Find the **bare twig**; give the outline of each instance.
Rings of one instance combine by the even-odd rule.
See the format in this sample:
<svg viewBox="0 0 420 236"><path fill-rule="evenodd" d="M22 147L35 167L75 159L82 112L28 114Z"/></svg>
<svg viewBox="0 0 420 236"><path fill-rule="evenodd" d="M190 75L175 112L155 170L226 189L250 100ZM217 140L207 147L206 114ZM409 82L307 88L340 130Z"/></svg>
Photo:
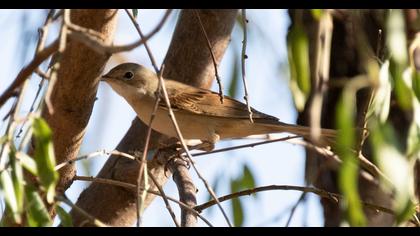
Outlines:
<svg viewBox="0 0 420 236"><path fill-rule="evenodd" d="M113 155L128 158L132 160L133 160L137 159L133 156L127 153L116 150L108 151L104 150L101 150L84 155L78 157L74 159L63 162L55 166L55 170L57 171L67 165L69 165L75 163L75 162L80 160L87 159L97 156L104 155Z"/></svg>
<svg viewBox="0 0 420 236"><path fill-rule="evenodd" d="M88 176L74 176L74 180L93 182L98 183L112 185L121 187L129 189L135 192L137 188L137 186L133 184L128 183L115 180ZM206 219L202 216L201 216L199 212L182 202L177 200L177 199L167 196L166 197L167 199L178 204L179 206L192 212L195 214L208 225L212 227L212 224ZM161 196L161 195L158 191L148 190L146 191L149 193L157 196Z"/></svg>
<svg viewBox="0 0 420 236"><path fill-rule="evenodd" d="M306 192L302 192L298 200L293 206L290 212L290 214L285 226L285 227L289 227L291 220L293 217L296 210L300 203L304 200L306 196Z"/></svg>
<svg viewBox="0 0 420 236"><path fill-rule="evenodd" d="M329 199L338 204L340 199L344 198L339 194L329 192L324 190L312 187L307 187L287 185L269 185L245 190L238 192L226 195L217 199L221 202L242 196L249 195L259 192L265 191L278 190L292 190L313 193L321 197ZM371 209L387 213L392 215L396 215L394 211L388 208L377 205L370 203L365 202L361 202L362 204ZM210 201L202 204L195 207L194 209L200 212L205 209L216 204L214 200Z"/></svg>
<svg viewBox="0 0 420 236"><path fill-rule="evenodd" d="M199 23L201 29L206 40L209 51L213 62L215 73L216 80L218 84L219 90L219 94L221 103L223 104L223 97L224 99L223 90L223 86L221 82L220 77L218 73L218 65L215 58L212 47L206 32L202 22L201 19L201 18L197 10L194 9L194 12L197 19Z"/></svg>
<svg viewBox="0 0 420 236"><path fill-rule="evenodd" d="M127 45L119 46L112 46L106 45L95 38L97 37L93 37L89 34L87 34L83 31L78 31L74 27L73 30L69 35L70 37L83 43L91 48L97 52L101 54L112 54L131 50L142 45L146 42L158 32L162 27L168 18L172 10L173 9L168 9L165 13L162 19L158 24L149 34L137 41L133 43Z"/></svg>
<svg viewBox="0 0 420 236"><path fill-rule="evenodd" d="M55 52L58 50L59 42L60 41L56 40L50 45L38 53L37 54L31 62L19 72L15 79L12 83L5 91L0 97L0 107L12 96L13 96L16 89L20 88L23 82L37 69L40 64Z"/></svg>
<svg viewBox="0 0 420 236"><path fill-rule="evenodd" d="M170 215L174 222L177 227L180 227L180 225L176 218L176 217L169 203L168 198L165 193L161 186L160 186L158 182L151 172L149 171L148 170L148 175L151 179L154 184L157 188L164 202L167 209L170 214ZM197 215L191 212L187 210L187 211L192 213L192 214Z"/></svg>
<svg viewBox="0 0 420 236"><path fill-rule="evenodd" d="M246 80L245 61L247 58L246 52L247 42L247 23L248 21L246 17L246 9L242 9L243 32L242 51L241 55L242 73L242 77L245 96L244 94L244 99L246 102L247 107L249 115L250 122L252 123L254 122L252 116L253 115L249 102L249 97Z"/></svg>
<svg viewBox="0 0 420 236"><path fill-rule="evenodd" d="M316 56L315 75L315 92L309 108L310 116L310 128L311 140L314 141L318 140L321 135L321 110L323 102L323 97L326 89L326 85L328 81L329 77L330 56L331 50L331 44L333 25L332 21L332 17L328 9L327 11L322 17L319 22L319 26L317 40Z"/></svg>
<svg viewBox="0 0 420 236"><path fill-rule="evenodd" d="M287 136L289 137L285 137L277 139L269 140L258 142L242 145L235 146L231 147L214 150L208 152L204 152L192 154L193 157L201 156L206 155L212 154L216 153L229 151L239 149L251 147L253 147L265 144L277 142L290 140L291 139L299 138L302 136Z"/></svg>
<svg viewBox="0 0 420 236"><path fill-rule="evenodd" d="M59 69L61 64L59 60L54 64L52 68L48 86L44 99L46 105L50 114L54 114L54 109L52 103L50 99L51 95L57 80L57 72ZM67 26L70 21L70 9L63 9L63 22L61 27L59 39L58 56L61 57L65 50L67 41L68 28Z"/></svg>
<svg viewBox="0 0 420 236"><path fill-rule="evenodd" d="M92 216L84 210L73 203L64 195L62 196L56 196L56 199L64 203L77 211L87 218L90 222L99 227L107 227L107 225L102 222L94 217Z"/></svg>
<svg viewBox="0 0 420 236"><path fill-rule="evenodd" d="M160 86L158 86L157 91L155 91L156 96L155 97L155 102L148 126L148 129L142 157L142 161L140 165L139 173L137 181L137 197L139 198L137 202L137 216L138 220L136 225L139 226L141 221L141 211L143 204L146 191L141 192L140 189L141 183L141 179L144 173L145 173L145 186L146 184L146 180L147 176L145 171L144 170L147 166L146 160L147 152L150 140L151 134L152 129L151 129L153 121L155 117L160 99ZM162 72L164 68L163 64L161 70L158 69L156 62L148 45L145 40L144 45L147 52L157 75L160 77L162 76ZM141 39L145 38L144 37L139 25L134 17L129 10L125 9L127 14L134 25ZM140 199L139 196L143 196Z"/></svg>

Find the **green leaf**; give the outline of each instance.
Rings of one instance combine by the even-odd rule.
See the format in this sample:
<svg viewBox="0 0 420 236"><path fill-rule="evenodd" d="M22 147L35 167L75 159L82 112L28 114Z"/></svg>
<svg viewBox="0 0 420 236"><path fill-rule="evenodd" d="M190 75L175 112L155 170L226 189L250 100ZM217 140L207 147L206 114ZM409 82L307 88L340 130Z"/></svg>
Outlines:
<svg viewBox="0 0 420 236"><path fill-rule="evenodd" d="M28 225L31 227L36 227L51 226L52 224L52 220L51 220L47 210L41 198L35 188L31 186L27 186L26 188L27 206L27 217Z"/></svg>
<svg viewBox="0 0 420 236"><path fill-rule="evenodd" d="M412 88L415 95L418 101L420 101L420 72L419 72L414 69L412 75Z"/></svg>
<svg viewBox="0 0 420 236"><path fill-rule="evenodd" d="M231 202L232 206L233 217L234 221L234 225L237 227L242 226L244 219L243 209L242 204L239 198L233 198ZM240 190L240 183L235 180L232 180L231 183L231 192L233 193L238 191L239 188Z"/></svg>
<svg viewBox="0 0 420 236"><path fill-rule="evenodd" d="M73 225L73 223L71 215L67 212L61 207L59 205L55 205L55 208L58 215L61 221L61 225L65 227L72 227Z"/></svg>
<svg viewBox="0 0 420 236"><path fill-rule="evenodd" d="M247 165L244 165L243 168L242 185L243 188L251 188L249 189L255 188L255 179L252 172ZM252 194L252 196L256 197L258 195L256 194Z"/></svg>
<svg viewBox="0 0 420 236"><path fill-rule="evenodd" d="M24 181L22 167L19 162L16 161L16 151L12 144L10 149L9 156L9 161L11 168L11 176L13 184L18 209L17 210L20 215L23 211L24 191L24 184L23 186Z"/></svg>
<svg viewBox="0 0 420 236"><path fill-rule="evenodd" d="M403 77L404 67L403 65L398 64L395 60L391 59L389 70L390 68L390 73L394 82L397 101L401 107L403 109L407 110L412 108L412 92L405 81L404 81L404 77L408 77L406 72L404 75L406 76ZM408 79L411 80L411 78Z"/></svg>
<svg viewBox="0 0 420 236"><path fill-rule="evenodd" d="M19 205L14 188L14 185L11 177L8 171L4 170L3 170L0 175L0 181L6 205L11 212L14 222L19 223L17 224L21 223L21 218L20 214L18 210L19 209L18 205Z"/></svg>
<svg viewBox="0 0 420 236"><path fill-rule="evenodd" d="M323 9L311 9L311 13L314 18L319 21L324 11Z"/></svg>
<svg viewBox="0 0 420 236"><path fill-rule="evenodd" d="M25 153L21 152L17 152L16 155L16 156L19 160L23 167L27 170L32 174L36 176L38 176L37 168L35 160L29 156Z"/></svg>
<svg viewBox="0 0 420 236"><path fill-rule="evenodd" d="M414 161L409 161L401 151L401 145L392 126L387 123L381 124L373 122L372 124L370 140L373 148L373 156L379 167L389 179L391 183L385 182L381 182L385 190L393 194L394 198L393 207L397 215L397 221L401 222L411 216L412 212L412 199L415 199L415 195L412 186L414 186Z"/></svg>
<svg viewBox="0 0 420 236"><path fill-rule="evenodd" d="M413 100L413 119L409 129L407 141L407 148L406 155L409 159L420 158L420 104L418 100L414 99Z"/></svg>
<svg viewBox="0 0 420 236"><path fill-rule="evenodd" d="M55 171L55 164L56 166L52 138L52 134L51 130L46 122L41 118L35 118L33 124L34 133L35 141L35 155L34 155L41 184L46 189L47 195L47 202L51 204L54 200L56 183L57 183L59 177L57 171Z"/></svg>
<svg viewBox="0 0 420 236"><path fill-rule="evenodd" d="M132 11L134 18L136 18L138 14L138 9L132 9Z"/></svg>
<svg viewBox="0 0 420 236"><path fill-rule="evenodd" d="M339 186L344 198L344 205L350 225L355 226L362 226L366 225L366 219L364 215L358 191L358 160L352 150L355 145L354 115L355 107L355 99L354 92L346 88L337 105L336 118L336 122L339 131L337 139L337 151L343 162L340 168L339 175Z"/></svg>
<svg viewBox="0 0 420 236"><path fill-rule="evenodd" d="M288 57L289 62L291 77L290 82L290 86L292 93L295 105L300 112L303 109L307 98L308 98L311 88L310 75L309 52L309 47L308 38L302 26L300 25L294 25L287 35Z"/></svg>

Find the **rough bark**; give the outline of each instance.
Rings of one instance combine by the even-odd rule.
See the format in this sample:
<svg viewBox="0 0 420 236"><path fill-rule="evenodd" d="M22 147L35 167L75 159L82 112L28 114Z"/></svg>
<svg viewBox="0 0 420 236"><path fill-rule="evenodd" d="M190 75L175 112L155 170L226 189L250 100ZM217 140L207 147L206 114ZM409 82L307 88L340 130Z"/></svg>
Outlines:
<svg viewBox="0 0 420 236"><path fill-rule="evenodd" d="M105 65L110 56L101 55L83 44L68 38L68 42L64 51L60 58L60 66L57 76L57 81L51 95L51 101L55 112L51 114L45 108L42 115L53 130L53 140L56 158L56 162L60 163L74 159L78 154L95 101L99 78ZM104 35L104 43L110 44L113 40L117 21L117 10L104 9L96 10L71 10L70 18L72 23L78 25L94 30ZM58 193L63 193L71 184L76 171L74 165L68 165L59 170L60 178L57 188Z"/></svg>
<svg viewBox="0 0 420 236"><path fill-rule="evenodd" d="M165 66L164 77L184 82L195 86L209 88L214 77L213 63L203 34L192 10L182 10L164 62ZM77 202L78 206L107 224L115 226L129 226L134 224L136 220L136 194L120 187L93 183L83 191ZM199 14L212 46L217 62L219 63L228 45L237 13L237 10L199 10ZM128 159L111 156L97 176L136 184L139 165L134 161ZM135 117L130 128L118 145L116 149L125 152L132 153L143 150L147 127ZM155 159L148 162L148 168L156 178L161 186L168 178L164 173L164 166ZM72 211L74 226L91 226L85 223L85 218L76 211ZM149 150L157 148L160 134L153 132ZM155 196L148 194L145 203L146 207L151 203ZM155 185L150 188L155 190Z"/></svg>

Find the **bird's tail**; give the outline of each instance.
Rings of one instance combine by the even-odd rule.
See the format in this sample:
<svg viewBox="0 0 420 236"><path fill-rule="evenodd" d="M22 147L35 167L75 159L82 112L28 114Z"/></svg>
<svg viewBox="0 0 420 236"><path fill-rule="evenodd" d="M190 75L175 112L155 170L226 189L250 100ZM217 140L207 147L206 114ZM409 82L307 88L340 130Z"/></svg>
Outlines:
<svg viewBox="0 0 420 236"><path fill-rule="evenodd" d="M307 140L311 140L315 143L324 146L332 146L336 143L337 131L332 129L326 129L322 128L319 140L312 140L311 137L311 132L310 127L291 124L283 123L284 122L279 122L275 124L262 124L272 131L281 132L285 132L301 136Z"/></svg>

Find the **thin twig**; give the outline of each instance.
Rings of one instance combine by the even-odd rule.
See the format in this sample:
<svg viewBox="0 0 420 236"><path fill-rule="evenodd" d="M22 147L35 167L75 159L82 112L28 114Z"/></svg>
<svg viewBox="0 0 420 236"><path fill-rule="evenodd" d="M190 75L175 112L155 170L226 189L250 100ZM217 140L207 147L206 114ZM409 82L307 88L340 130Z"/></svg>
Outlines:
<svg viewBox="0 0 420 236"><path fill-rule="evenodd" d="M175 214L172 209L169 203L168 198L165 193L161 186L160 186L158 182L151 172L149 171L148 170L148 175L151 179L154 184L157 188L163 200L168 211L176 226L176 227L180 227L180 225L176 218ZM193 213L192 213L192 214L196 215Z"/></svg>
<svg viewBox="0 0 420 236"><path fill-rule="evenodd" d="M199 23L201 29L206 40L207 46L209 50L213 63L214 67L216 80L218 84L219 90L219 94L221 103L223 104L223 97L224 99L223 90L223 86L221 82L220 77L218 73L218 65L216 61L215 57L210 41L208 37L200 16L197 10L195 8L194 10L195 16L196 16Z"/></svg>
<svg viewBox="0 0 420 236"><path fill-rule="evenodd" d="M245 64L245 60L249 57L246 55L247 39L247 23L248 21L246 17L246 10L242 8L243 33L242 50L241 57L242 77L243 84L244 88L244 99L246 103L249 115L250 122L252 123L254 122L252 116L253 115L249 102L249 96L247 86L246 77Z"/></svg>
<svg viewBox="0 0 420 236"><path fill-rule="evenodd" d="M318 140L321 135L321 119L323 99L324 94L326 89L326 85L329 79L330 56L331 50L331 43L333 26L331 14L328 9L319 21L319 26L317 38L316 58L315 73L315 92L312 100L309 107L310 117L310 130L311 140L314 141Z"/></svg>
<svg viewBox="0 0 420 236"><path fill-rule="evenodd" d="M73 209L77 211L87 218L90 222L99 227L107 227L107 225L102 222L98 219L94 217L84 210L76 205L72 202L64 195L62 196L56 196L56 199L64 203Z"/></svg>
<svg viewBox="0 0 420 236"><path fill-rule="evenodd" d="M289 227L291 221L297 208L301 202L305 199L307 193L306 192L302 192L298 200L293 206L290 212L290 214L285 226L285 227Z"/></svg>
<svg viewBox="0 0 420 236"><path fill-rule="evenodd" d="M192 154L193 157L201 156L206 155L223 152L239 149L251 147L251 148L257 146L271 143L285 141L292 139L299 138L302 136L288 136L286 137L281 138L270 140L269 140L258 142L242 145L235 146L231 147L213 150L208 152L204 152Z"/></svg>
<svg viewBox="0 0 420 236"><path fill-rule="evenodd" d="M90 35L85 33L82 31L77 31L75 27L72 32L68 36L88 46L97 52L101 54L112 54L131 50L142 45L146 42L158 32L162 27L168 18L172 10L173 9L168 9L165 13L163 17L156 27L147 35L141 39L133 43L127 45L117 46L112 46L106 45Z"/></svg>
<svg viewBox="0 0 420 236"><path fill-rule="evenodd" d="M123 152L117 150L107 151L104 149L102 150L97 151L84 155L80 156L74 159L63 162L55 166L55 170L57 171L67 165L70 165L78 161L91 158L94 157L104 155L111 155L123 157L128 158L132 160L136 160L137 159L133 156L127 153Z"/></svg>
<svg viewBox="0 0 420 236"><path fill-rule="evenodd" d="M140 168L137 180L137 219L138 217L137 225L139 228L141 221L141 209L142 209L145 196L145 191L140 191L141 182L144 169L147 168L146 158L152 130L151 128L157 111L160 98L160 86L158 86L157 91L155 91L156 96L155 97L155 102L152 114L151 115L148 127L144 149L140 165ZM162 76L162 69L164 68L163 64L161 70L158 69L156 62L148 45L145 40L144 45L147 52L157 75L160 77ZM145 38L144 37L139 25L134 17L128 9L125 9L126 14L127 14L135 27L141 39ZM146 171L145 174L145 186L146 184Z"/></svg>
<svg viewBox="0 0 420 236"><path fill-rule="evenodd" d="M39 28L39 39L36 48L34 56L35 57L37 53L41 52L44 49L46 40L47 38L50 24L54 21L53 18L55 11L55 9L51 9L48 13L46 19L45 19L43 27ZM29 110L29 113L33 111L36 101L40 94L42 87L44 83L45 79L47 79L47 75L41 71L38 67L34 72L40 76L42 78L39 84L38 89ZM22 124L15 138L19 138L21 133L23 132L23 128L25 124ZM22 148L26 145L24 141L26 136L24 136L23 140L20 145L20 148ZM29 135L27 134L31 132L26 132L25 135Z"/></svg>
<svg viewBox="0 0 420 236"><path fill-rule="evenodd" d="M111 179L100 178L96 177L88 176L74 176L74 180L93 182L103 184L111 185L126 188L131 190L132 191L136 191L137 187L136 185ZM195 214L209 226L212 227L213 225L197 211L184 203L174 198L167 196L166 196L168 200L178 204L179 206L188 210L189 210ZM149 193L157 196L161 196L161 195L158 191L148 190L146 191Z"/></svg>
<svg viewBox="0 0 420 236"><path fill-rule="evenodd" d="M162 89L162 91L167 108L168 106L169 115L176 131L178 137L184 150L185 151L190 162L198 176L203 182L206 188L214 200L217 202L217 198L214 192L208 182L204 179L195 166L190 152L186 144L182 134L180 130L174 114L169 100L164 80L162 76L158 76L160 73L156 64L156 62L152 53L146 42L145 41L145 46L146 50L154 68L160 84L159 84ZM142 37L142 34L138 24L137 23L134 18L128 10L125 11L130 17L130 19L134 20L133 22L138 32ZM227 215L219 203L218 205L223 215L229 226L231 226L231 224L227 216Z"/></svg>
<svg viewBox="0 0 420 236"><path fill-rule="evenodd" d="M56 40L53 43L38 53L37 54L31 62L19 72L15 79L12 83L5 91L0 97L0 107L11 97L13 96L16 90L16 89L20 88L23 82L37 69L40 64L55 52L58 50L59 42L60 41Z"/></svg>
<svg viewBox="0 0 420 236"><path fill-rule="evenodd" d="M264 186L245 190L223 196L218 199L220 203L221 202L242 196L249 195L259 192L265 191L278 190L292 190L313 193L321 197L329 199L338 204L340 199L344 198L339 194L329 192L324 190L312 187L307 187L287 185L267 185L269 186ZM387 213L392 215L396 215L394 211L388 208L374 204L365 202L361 202L362 204L371 209ZM216 201L212 200L197 206L194 209L201 213L205 209L214 205Z"/></svg>
<svg viewBox="0 0 420 236"><path fill-rule="evenodd" d="M47 90L45 94L44 99L45 103L50 114L54 114L54 108L51 101L51 96L57 80L57 74L59 69L61 65L60 61L58 60L54 65L52 68L48 86ZM58 57L62 57L61 56L64 52L66 48L68 29L67 25L70 20L70 9L63 9L63 24L62 22L59 38Z"/></svg>

